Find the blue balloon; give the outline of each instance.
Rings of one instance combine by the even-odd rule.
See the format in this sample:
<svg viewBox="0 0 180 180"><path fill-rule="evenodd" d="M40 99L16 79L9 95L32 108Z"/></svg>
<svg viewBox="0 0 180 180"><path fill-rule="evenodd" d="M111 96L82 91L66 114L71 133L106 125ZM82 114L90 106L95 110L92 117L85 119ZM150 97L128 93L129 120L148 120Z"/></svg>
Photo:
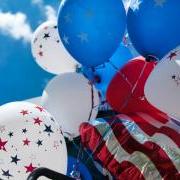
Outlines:
<svg viewBox="0 0 180 180"><path fill-rule="evenodd" d="M58 20L58 25L59 33L65 47L75 59L83 65L90 67L94 67L103 63L109 59L113 54L118 47L122 39L123 35L125 31L126 23L126 15L125 10L123 4L121 0L64 0L61 4L59 11Z"/></svg>
<svg viewBox="0 0 180 180"><path fill-rule="evenodd" d="M180 44L180 0L136 0L134 4L132 4L128 12L127 23L129 36L134 46L140 54L146 57L150 55L155 56L160 59L170 51Z"/></svg>
<svg viewBox="0 0 180 180"><path fill-rule="evenodd" d="M84 180L91 180L93 179L90 173L90 172L86 166L81 162L79 162L78 165L77 169L81 175L81 179ZM77 161L77 159L71 156L69 156L68 159L68 166L67 175L70 176L73 170L73 166L76 165Z"/></svg>
<svg viewBox="0 0 180 180"><path fill-rule="evenodd" d="M113 77L118 71L124 65L131 59L133 58L133 56L129 49L125 46L122 43L117 50L109 61L110 62L105 63L102 65L98 66L93 69L84 67L83 71L85 76L91 81L93 81L96 88L100 91L102 96L105 97L108 86Z"/></svg>

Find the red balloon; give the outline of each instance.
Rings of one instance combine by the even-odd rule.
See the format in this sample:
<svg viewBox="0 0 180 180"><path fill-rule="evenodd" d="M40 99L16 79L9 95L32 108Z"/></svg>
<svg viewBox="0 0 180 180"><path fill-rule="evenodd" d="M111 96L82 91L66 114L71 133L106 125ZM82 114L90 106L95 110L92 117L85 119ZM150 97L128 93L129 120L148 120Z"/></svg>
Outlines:
<svg viewBox="0 0 180 180"><path fill-rule="evenodd" d="M114 77L111 82L108 88L106 96L108 102L114 110L118 111L118 112L127 114L128 113L136 112L141 111L139 112L153 113L159 111L154 107L150 104L148 102L145 97L144 92L144 87L147 79L150 74L154 68L156 64L156 62L148 62L142 57L136 57L138 58L132 60L125 65Z"/></svg>

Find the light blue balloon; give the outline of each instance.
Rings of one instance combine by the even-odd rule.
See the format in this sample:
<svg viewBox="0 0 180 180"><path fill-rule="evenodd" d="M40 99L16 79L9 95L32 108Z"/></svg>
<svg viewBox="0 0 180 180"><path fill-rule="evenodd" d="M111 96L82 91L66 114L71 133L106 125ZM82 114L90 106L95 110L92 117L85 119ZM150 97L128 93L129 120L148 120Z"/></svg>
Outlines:
<svg viewBox="0 0 180 180"><path fill-rule="evenodd" d="M94 79L99 77L100 78L100 82L99 83L95 82L94 84L97 89L101 92L101 95L105 97L106 92L109 84L112 79L114 76L119 70L122 67L131 59L133 58L133 56L129 49L125 46L122 43L117 50L109 61L110 62L105 63L102 65L95 67L94 70L91 68L86 68L85 66L83 70L85 75L90 81L94 81ZM96 80L98 80L97 78Z"/></svg>
<svg viewBox="0 0 180 180"><path fill-rule="evenodd" d="M180 0L137 0L132 3L131 7L128 12L127 24L128 28L128 32L131 40L134 46L140 54L146 57L150 55L155 56L160 59L170 51L176 47L180 44Z"/></svg>
<svg viewBox="0 0 180 180"><path fill-rule="evenodd" d="M64 0L61 4L58 17L58 28L60 36L64 45L71 55L79 62L84 66L90 67L94 67L98 65L102 64L107 61L113 54L118 47L121 41L125 31L126 23L126 15L125 10L123 4L121 0Z"/></svg>

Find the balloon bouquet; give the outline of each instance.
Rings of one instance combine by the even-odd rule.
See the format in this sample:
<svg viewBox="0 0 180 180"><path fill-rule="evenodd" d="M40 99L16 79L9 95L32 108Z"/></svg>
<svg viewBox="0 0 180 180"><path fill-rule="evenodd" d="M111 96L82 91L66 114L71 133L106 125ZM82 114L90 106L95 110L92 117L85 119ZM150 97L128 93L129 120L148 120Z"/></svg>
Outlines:
<svg viewBox="0 0 180 180"><path fill-rule="evenodd" d="M0 134L0 165L1 171L0 178L13 179L25 179L39 167L45 167L78 180L83 179L112 179L148 179L152 177L156 179L178 179L180 170L179 135L179 108L180 62L180 38L179 34L180 28L179 20L180 16L180 0L133 0L126 2L126 11L122 1L118 0L105 1L101 0L63 0L60 5L57 22L48 21L40 25L34 33L32 40L32 53L38 65L47 71L56 75L49 83L42 94L41 107L25 102L17 102L6 104L0 108L1 119ZM105 117L99 112L105 102L111 107L111 116ZM139 57L133 56L139 52Z"/></svg>

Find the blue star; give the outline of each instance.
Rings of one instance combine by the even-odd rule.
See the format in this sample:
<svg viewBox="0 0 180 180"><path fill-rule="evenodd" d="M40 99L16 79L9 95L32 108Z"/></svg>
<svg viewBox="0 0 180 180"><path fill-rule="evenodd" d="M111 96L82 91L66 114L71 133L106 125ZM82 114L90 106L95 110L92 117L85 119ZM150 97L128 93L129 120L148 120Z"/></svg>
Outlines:
<svg viewBox="0 0 180 180"><path fill-rule="evenodd" d="M82 32L76 36L80 39L81 43L86 42L88 42L88 34L83 32Z"/></svg>
<svg viewBox="0 0 180 180"><path fill-rule="evenodd" d="M43 141L38 139L37 143L35 143L39 146L37 147L42 146L42 143Z"/></svg>
<svg viewBox="0 0 180 180"><path fill-rule="evenodd" d="M17 166L17 162L21 160L17 157L17 154L16 156L12 157L14 156L11 156L11 160L12 158L11 163L15 163Z"/></svg>
<svg viewBox="0 0 180 180"><path fill-rule="evenodd" d="M51 128L51 124L50 126L45 125L45 128L44 132L47 132L50 137L50 133L54 133Z"/></svg>
<svg viewBox="0 0 180 180"><path fill-rule="evenodd" d="M14 177L9 173L9 170L5 171L2 169L3 174L2 175L2 176L6 176L9 180L10 177Z"/></svg>

